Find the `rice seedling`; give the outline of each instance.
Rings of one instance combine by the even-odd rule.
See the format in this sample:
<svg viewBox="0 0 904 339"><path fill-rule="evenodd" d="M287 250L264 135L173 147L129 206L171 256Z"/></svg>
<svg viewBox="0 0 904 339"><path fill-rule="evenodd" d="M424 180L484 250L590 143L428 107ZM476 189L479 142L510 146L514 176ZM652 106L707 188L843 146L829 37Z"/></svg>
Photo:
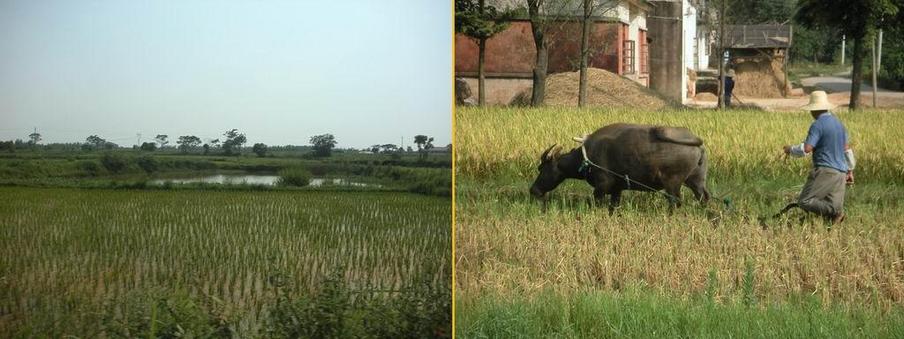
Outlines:
<svg viewBox="0 0 904 339"><path fill-rule="evenodd" d="M200 301L203 309L228 325L233 334L240 337L262 336L269 327L265 321L278 300L303 299L320 293L326 279L334 274L353 306L374 300L392 300L407 294L406 290L425 284L432 290L448 289L450 277L450 215L448 199L389 192L257 192L89 190L18 188L0 188L0 336L100 336L120 334L110 328L132 328L126 336L146 335L151 328L136 329L125 324L153 316L177 315L191 318ZM194 300L186 306L169 296L181 293ZM129 316L137 309L146 316Z"/></svg>

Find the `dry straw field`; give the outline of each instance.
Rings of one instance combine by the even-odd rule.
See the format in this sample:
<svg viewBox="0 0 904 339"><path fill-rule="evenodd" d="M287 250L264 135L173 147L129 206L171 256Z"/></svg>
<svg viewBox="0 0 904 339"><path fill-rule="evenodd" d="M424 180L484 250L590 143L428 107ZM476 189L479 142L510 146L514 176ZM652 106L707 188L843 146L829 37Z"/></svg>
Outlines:
<svg viewBox="0 0 904 339"><path fill-rule="evenodd" d="M904 140L904 111L872 111L838 114L848 129L858 157L857 183L848 189L846 207L849 218L840 226L828 227L820 220L797 212L762 229L757 217L772 214L796 197L811 165L809 160L785 160L780 157L782 145L801 142L812 119L807 113L773 113L754 111L664 111L615 110L467 108L457 111L457 241L456 263L460 334L482 336L494 317L486 314L488 298L505 305L530 305L533 300L548 300L549 292L562 298L566 315L570 298L590 292L618 293L639 289L642 294L662 295L669 300L691 300L703 296L719 305L740 304L762 308L804 298L814 299L823 306L867 308L882 313L900 309L904 302ZM573 148L572 138L613 122L633 122L687 127L703 138L710 163L709 185L718 199L704 207L692 202L687 190L684 195L685 207L669 217L664 199L656 194L628 192L617 215L609 217L603 208L589 207L591 188L584 182L567 182L554 191L546 213L528 194L528 187L535 178L540 153L555 142ZM539 335L564 335L540 331Z"/></svg>

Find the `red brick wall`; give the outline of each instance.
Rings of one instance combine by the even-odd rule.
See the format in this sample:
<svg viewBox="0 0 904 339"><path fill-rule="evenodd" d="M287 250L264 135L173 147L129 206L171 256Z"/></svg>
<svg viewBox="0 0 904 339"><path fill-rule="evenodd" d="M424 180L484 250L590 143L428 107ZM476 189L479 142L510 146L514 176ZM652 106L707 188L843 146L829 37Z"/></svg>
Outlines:
<svg viewBox="0 0 904 339"><path fill-rule="evenodd" d="M530 76L534 67L535 49L529 21L513 21L509 28L488 40L485 58L485 71L489 74L497 74ZM581 22L559 22L551 24L547 32L549 56L548 73L554 73L578 70L580 56L581 32ZM619 24L604 22L593 23L590 42L591 46L590 66L615 72L619 70L618 50L620 49ZM458 33L455 39L455 73L476 73L478 52L476 41Z"/></svg>

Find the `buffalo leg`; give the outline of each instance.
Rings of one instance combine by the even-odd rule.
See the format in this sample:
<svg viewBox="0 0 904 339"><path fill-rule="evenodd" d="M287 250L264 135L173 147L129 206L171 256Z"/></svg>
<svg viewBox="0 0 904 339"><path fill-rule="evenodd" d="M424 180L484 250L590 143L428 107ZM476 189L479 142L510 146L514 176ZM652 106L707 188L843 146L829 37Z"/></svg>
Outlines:
<svg viewBox="0 0 904 339"><path fill-rule="evenodd" d="M693 193L696 200L700 202L705 203L710 199L710 193L707 189L705 185L705 180L698 175L693 175L685 181L685 185L692 190Z"/></svg>
<svg viewBox="0 0 904 339"><path fill-rule="evenodd" d="M622 192L621 190L614 190L610 195L610 200L608 208L608 211L610 216L614 214L615 209L620 205L620 200Z"/></svg>
<svg viewBox="0 0 904 339"><path fill-rule="evenodd" d="M681 207L681 190L680 192L681 184L679 183L677 184L673 184L666 186L665 190L668 195L669 207L669 214L672 214L674 209Z"/></svg>
<svg viewBox="0 0 904 339"><path fill-rule="evenodd" d="M605 198L605 190L599 188L595 188L593 192L594 199L594 203L598 206L602 206Z"/></svg>

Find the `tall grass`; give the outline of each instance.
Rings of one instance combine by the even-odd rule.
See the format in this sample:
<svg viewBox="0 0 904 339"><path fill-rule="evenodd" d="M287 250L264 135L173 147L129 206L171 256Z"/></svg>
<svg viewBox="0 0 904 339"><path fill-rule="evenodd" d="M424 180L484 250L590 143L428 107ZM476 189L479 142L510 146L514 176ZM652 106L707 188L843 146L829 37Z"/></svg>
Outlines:
<svg viewBox="0 0 904 339"><path fill-rule="evenodd" d="M599 291L585 291L564 295L548 292L530 297L499 298L493 295L458 303L459 312L457 337L464 338L716 338L740 337L745 338L899 338L904 332L904 311L898 309L889 314L863 307L846 307L822 305L818 300L806 295L787 303L751 307L736 303L718 303L689 299L677 299L632 287L618 293Z"/></svg>
<svg viewBox="0 0 904 339"><path fill-rule="evenodd" d="M15 335L61 337L68 335L102 337L104 329L119 328L136 319L129 317L137 307L141 318L170 311L198 318L193 304L201 303L210 321L222 321L239 337L265 336L269 319L281 300L305 300L321 294L332 273L350 303L348 316L356 315L359 324L380 299L390 301L417 296L405 291L447 291L451 273L448 199L384 192L282 192L142 191L13 188L0 188L0 338ZM443 312L424 308L434 304L418 301L425 316L442 318ZM148 300L164 300L158 313L152 312ZM139 297L128 297L143 291L159 291ZM183 310L166 310L167 305Z"/></svg>
<svg viewBox="0 0 904 339"><path fill-rule="evenodd" d="M555 142L567 148L577 146L570 138L590 133L603 126L617 122L624 122L687 127L703 139L714 177L725 179L771 179L793 175L802 175L811 167L807 161L785 161L780 159L782 145L801 143L813 118L806 112L799 113L750 111L701 111L685 110L654 112L623 110L581 110L562 108L523 109L485 108L465 108L457 110L456 165L460 175L476 178L505 175L523 179L534 176L540 153ZM856 150L858 158L857 177L867 181L904 182L904 150L902 146L900 126L904 122L903 111L866 111L837 114L848 130L852 147Z"/></svg>

